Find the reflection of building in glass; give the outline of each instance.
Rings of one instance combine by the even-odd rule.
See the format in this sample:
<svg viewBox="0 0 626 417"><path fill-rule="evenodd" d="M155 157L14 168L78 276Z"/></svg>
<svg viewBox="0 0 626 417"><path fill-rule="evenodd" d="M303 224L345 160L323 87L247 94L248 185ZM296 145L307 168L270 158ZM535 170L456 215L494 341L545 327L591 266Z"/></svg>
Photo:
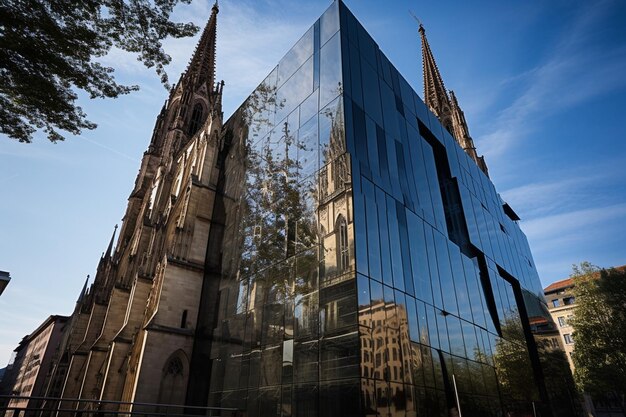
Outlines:
<svg viewBox="0 0 626 417"><path fill-rule="evenodd" d="M562 388L569 373L565 360L555 360L559 384L552 377L555 368L546 368L546 352L530 316L541 316L550 322L528 244L517 223L519 218L496 192L488 177L485 161L478 156L456 97L444 88L422 27L420 31L424 53L425 105L342 2L335 2L295 45L224 126L219 180L213 222L223 225L209 233L209 247L221 250L207 268L191 370L190 393L196 400L208 395L208 405L244 408L249 415L316 416L388 415L397 416L500 415L504 412L572 416L573 393Z"/></svg>
<svg viewBox="0 0 626 417"><path fill-rule="evenodd" d="M343 3L335 1L293 47L227 122L221 125L221 84L214 84L216 5L190 65L163 108L141 167L115 250L112 239L90 290L80 298L66 345L62 397L164 402L239 408L249 416L500 416L508 412L526 415L535 410L543 416L573 416L571 393L562 389L565 375L547 367L546 352L534 337L530 317L548 316L527 240L518 226L516 213L502 200L487 176L486 162L477 153L456 97L445 89L422 26L419 30L423 48L426 103L421 100Z"/></svg>

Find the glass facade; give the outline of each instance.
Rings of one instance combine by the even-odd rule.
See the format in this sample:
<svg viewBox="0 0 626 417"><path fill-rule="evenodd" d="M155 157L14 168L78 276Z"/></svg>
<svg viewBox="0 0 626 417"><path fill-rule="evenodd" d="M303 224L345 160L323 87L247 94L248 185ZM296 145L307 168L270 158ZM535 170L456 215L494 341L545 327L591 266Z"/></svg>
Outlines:
<svg viewBox="0 0 626 417"><path fill-rule="evenodd" d="M195 346L194 361L210 376L204 388L210 406L237 407L251 416L434 416L499 416L508 411L525 412L535 409L541 415L573 415L571 393L551 386L549 375L561 377L558 351L548 362L542 358L546 351L530 329L528 317L549 317L527 240L488 178L475 165L379 49L375 42L341 2L336 1L293 47L225 125L219 167L223 173L217 187L221 194L210 239L221 247L219 257L213 257L211 284L204 291L204 324L210 337Z"/></svg>

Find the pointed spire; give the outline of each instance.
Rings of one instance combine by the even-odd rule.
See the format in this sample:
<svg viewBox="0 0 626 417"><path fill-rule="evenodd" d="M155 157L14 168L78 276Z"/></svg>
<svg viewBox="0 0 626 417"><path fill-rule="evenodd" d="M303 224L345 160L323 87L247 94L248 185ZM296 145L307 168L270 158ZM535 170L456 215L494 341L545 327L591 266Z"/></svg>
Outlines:
<svg viewBox="0 0 626 417"><path fill-rule="evenodd" d="M449 117L450 103L448 95L425 34L425 30L421 22L418 30L420 34L422 46L423 69L424 87L424 98L425 102L430 108L440 119L444 124L444 118Z"/></svg>
<svg viewBox="0 0 626 417"><path fill-rule="evenodd" d="M106 259L110 259L112 251L114 241L116 233L116 231L118 227L117 223L114 227L114 230L106 252L103 257Z"/></svg>
<svg viewBox="0 0 626 417"><path fill-rule="evenodd" d="M464 114L460 107L453 91L448 92L445 87L426 37L423 25L420 22L418 30L420 34L422 46L424 89L424 101L439 119L441 123L454 137L458 143L463 149L476 163L481 170L488 176L488 172L484 157L478 156L466 122Z"/></svg>
<svg viewBox="0 0 626 417"><path fill-rule="evenodd" d="M210 92L213 88L215 76L216 33L217 17L219 10L217 0L212 8L211 15L205 27L186 72L184 77L189 77L193 79L197 87L205 81Z"/></svg>
<svg viewBox="0 0 626 417"><path fill-rule="evenodd" d="M87 292L88 284L90 277L91 276L87 275L84 285L78 298L76 303L79 304L83 301Z"/></svg>

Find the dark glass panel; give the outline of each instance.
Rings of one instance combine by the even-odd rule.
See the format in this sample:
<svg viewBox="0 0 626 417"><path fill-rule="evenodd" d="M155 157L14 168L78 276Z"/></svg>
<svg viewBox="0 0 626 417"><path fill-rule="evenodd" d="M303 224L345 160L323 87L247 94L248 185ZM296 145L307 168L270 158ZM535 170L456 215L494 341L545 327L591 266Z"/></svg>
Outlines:
<svg viewBox="0 0 626 417"><path fill-rule="evenodd" d="M423 138L421 141L424 159L423 159L426 172L426 176L430 193L436 225L438 230L447 235L447 229L442 199L437 177L437 173L433 149Z"/></svg>
<svg viewBox="0 0 626 417"><path fill-rule="evenodd" d="M389 238L388 223L386 209L386 194L380 189L376 187L376 199L378 211L378 217L379 233L381 249L382 278L385 285L393 285L391 262L391 257L389 245Z"/></svg>
<svg viewBox="0 0 626 417"><path fill-rule="evenodd" d="M448 240L448 246L451 266L453 273L455 291L459 309L459 316L464 319L471 321L473 321L470 300L470 294L468 290L460 251L459 247Z"/></svg>
<svg viewBox="0 0 626 417"><path fill-rule="evenodd" d="M359 106L352 102L353 127L353 131L356 153L352 156L358 160L358 163L361 168L362 175L368 178L372 178L369 165L367 150L365 115L364 111Z"/></svg>
<svg viewBox="0 0 626 417"><path fill-rule="evenodd" d="M386 202L386 210L388 222L389 243L390 249L392 270L393 274L393 286L403 291L404 291L404 275L402 261L402 254L400 242L399 228L397 216L395 200L391 196L387 195Z"/></svg>
<svg viewBox="0 0 626 417"><path fill-rule="evenodd" d="M425 238L426 246L426 251L428 255L428 261L430 273L430 281L432 286L433 302L434 305L439 308L443 308L440 278L440 274L438 269L436 253L434 235L434 233L439 233L426 223L424 223Z"/></svg>
<svg viewBox="0 0 626 417"><path fill-rule="evenodd" d="M366 274L369 272L369 259L368 257L369 245L367 233L367 222L365 202L365 194L354 191L353 196L354 222L354 226L356 265L357 271Z"/></svg>
<svg viewBox="0 0 626 417"><path fill-rule="evenodd" d="M370 327L371 325L371 304L369 282L369 278L361 274L357 274L357 279L358 303L358 315L359 315L358 319L360 324Z"/></svg>
<svg viewBox="0 0 626 417"><path fill-rule="evenodd" d="M374 345L373 331L371 327L366 327L362 325L359 327L360 349L361 358L360 359L360 374L362 378L370 378L374 377L375 366L374 357L375 352Z"/></svg>
<svg viewBox="0 0 626 417"><path fill-rule="evenodd" d="M396 115L397 110L396 109L395 97L393 92L389 86L385 83L381 81L380 86L380 98L382 106L384 123L383 125L386 132L392 139L392 140L401 138L399 133Z"/></svg>
<svg viewBox="0 0 626 417"><path fill-rule="evenodd" d="M292 405L293 389L291 385L282 385L281 410L281 417L292 417Z"/></svg>
<svg viewBox="0 0 626 417"><path fill-rule="evenodd" d="M341 283L326 287L321 291L320 300L322 330L323 334L330 333L334 333L346 327L355 325L357 321L357 307L356 286L354 280Z"/></svg>
<svg viewBox="0 0 626 417"><path fill-rule="evenodd" d="M258 404L259 416L267 417L275 416L280 417L280 397L281 391L279 387L272 387L270 388L259 389L259 402Z"/></svg>
<svg viewBox="0 0 626 417"><path fill-rule="evenodd" d="M324 382L320 384L320 405L319 407L321 416L336 417L358 417L362 415L358 406L359 402L360 386L358 378L347 380Z"/></svg>
<svg viewBox="0 0 626 417"><path fill-rule="evenodd" d="M376 202L374 184L363 178L362 183L363 191L365 195L365 199L367 223L367 240L369 267L369 273L370 277L379 281L382 281L381 269L381 253L378 222L379 218Z"/></svg>
<svg viewBox="0 0 626 417"><path fill-rule="evenodd" d="M482 342L480 345L478 342L475 331L475 326L468 322L461 319L461 323L463 334L463 339L465 342L465 346L467 353L467 357L470 358L478 359L482 353L480 353L482 349Z"/></svg>
<svg viewBox="0 0 626 417"><path fill-rule="evenodd" d="M444 382L444 378L448 378L443 372L443 368L444 364L441 363L443 355L440 354L437 349L430 349L431 353L436 388L444 390L445 386Z"/></svg>
<svg viewBox="0 0 626 417"><path fill-rule="evenodd" d="M395 383L393 382L389 384L389 393L390 397L389 406L390 416L395 417L406 417L407 401L407 395L405 391L405 386L401 383Z"/></svg>
<svg viewBox="0 0 626 417"><path fill-rule="evenodd" d="M452 269L450 263L450 258L448 252L448 241L442 234L437 231L434 231L434 236L438 270L439 272L439 278L441 285L441 291L443 299L443 309L452 314L458 315L458 308L456 300L456 290L454 284L454 278L452 274Z"/></svg>
<svg viewBox="0 0 626 417"><path fill-rule="evenodd" d="M294 342L294 378L295 382L301 382L318 381L319 352L318 347L319 343L316 339L312 341L300 342Z"/></svg>
<svg viewBox="0 0 626 417"><path fill-rule="evenodd" d="M318 301L318 292L314 292L303 295L297 294L295 300L295 338L297 339L314 338L318 336L319 326Z"/></svg>
<svg viewBox="0 0 626 417"><path fill-rule="evenodd" d="M365 60L361 60L361 70L364 100L364 107L367 114L374 119L379 126L383 126L383 119L381 107L379 88L379 80L375 69Z"/></svg>
<svg viewBox="0 0 626 417"><path fill-rule="evenodd" d="M379 415L389 415L389 407L391 402L391 398L389 384L387 381L379 381L378 379L375 383L376 395L376 409Z"/></svg>
<svg viewBox="0 0 626 417"><path fill-rule="evenodd" d="M378 48L377 46L371 37L360 24L357 23L358 39L358 45L360 49L361 54L369 63L369 64L375 68L377 67L377 52Z"/></svg>
<svg viewBox="0 0 626 417"><path fill-rule="evenodd" d="M366 139L366 147L368 155L368 161L370 170L372 175L371 179L375 182L380 183L379 156L377 150L378 145L377 140L377 136L376 125L374 121L368 116L365 117Z"/></svg>
<svg viewBox="0 0 626 417"><path fill-rule="evenodd" d="M427 305L425 307L425 313L428 324L427 326L428 332L428 344L433 347L438 349L440 345L439 344L439 334L437 325L437 320L435 311L438 311L431 306ZM447 339L447 334L445 336Z"/></svg>
<svg viewBox="0 0 626 417"><path fill-rule="evenodd" d="M361 60L358 49L350 42L349 52L350 70L350 79L344 81L350 84L350 88L351 96L355 103L359 105L360 107L364 107L363 100L363 92L361 70Z"/></svg>
<svg viewBox="0 0 626 417"><path fill-rule="evenodd" d="M401 257L403 265L403 277L405 292L411 296L415 296L415 292L411 260L411 252L408 225L406 214L407 210L403 205L396 201L396 212L400 237L401 251Z"/></svg>
<svg viewBox="0 0 626 417"><path fill-rule="evenodd" d="M417 313L416 302L414 298L410 296L407 296L406 299L407 304L406 307L410 340L414 342L419 342L420 340L419 322Z"/></svg>
<svg viewBox="0 0 626 417"><path fill-rule="evenodd" d="M440 347L440 349L446 352L450 352L450 344L448 334L447 324L446 319L446 313L443 311L436 308L435 307L434 312L436 319L438 328Z"/></svg>
<svg viewBox="0 0 626 417"><path fill-rule="evenodd" d="M293 390L293 417L318 417L318 402L319 390L317 384L295 384Z"/></svg>
<svg viewBox="0 0 626 417"><path fill-rule="evenodd" d="M320 341L320 380L331 380L345 378L355 378L360 376L360 342L358 332L356 330L349 333L331 337L326 337Z"/></svg>
<svg viewBox="0 0 626 417"><path fill-rule="evenodd" d="M261 353L261 365L259 386L277 385L281 383L282 369L282 344L277 346L268 346L263 349Z"/></svg>
<svg viewBox="0 0 626 417"><path fill-rule="evenodd" d="M450 352L455 355L465 357L466 353L460 319L449 314L446 318L446 323L448 328L448 332L450 343Z"/></svg>

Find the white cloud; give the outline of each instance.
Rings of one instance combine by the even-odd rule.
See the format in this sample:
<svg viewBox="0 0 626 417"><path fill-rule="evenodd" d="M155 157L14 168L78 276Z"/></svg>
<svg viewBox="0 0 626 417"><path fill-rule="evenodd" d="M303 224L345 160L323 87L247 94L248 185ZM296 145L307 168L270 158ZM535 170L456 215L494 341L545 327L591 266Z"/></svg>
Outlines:
<svg viewBox="0 0 626 417"><path fill-rule="evenodd" d="M524 222L522 227L536 251L547 250L565 245L573 245L589 239L601 239L613 233L621 233L620 229L626 229L626 203L622 203L604 207L597 207L567 212L534 219ZM610 227L611 223L615 227Z"/></svg>
<svg viewBox="0 0 626 417"><path fill-rule="evenodd" d="M615 178L620 179L619 174L608 170L598 173L584 167L578 167L575 172L567 172L555 173L549 178L557 178L551 180L535 182L509 189L501 193L502 197L519 213L524 220L563 212L576 208L592 205L598 205L603 202L610 204L610 196L604 195L603 190L608 184L612 185Z"/></svg>
<svg viewBox="0 0 626 417"><path fill-rule="evenodd" d="M508 106L501 111L495 122L491 119L487 133L477 140L479 146L488 159L495 159L533 129L533 124L552 114L613 90L626 87L626 80L622 75L626 62L626 48L606 49L591 44L590 37L603 24L603 20L610 11L610 2L599 2L583 10L571 26L565 27L561 38L545 60L532 69L520 74L516 74L503 81L501 95L512 94L513 98Z"/></svg>

